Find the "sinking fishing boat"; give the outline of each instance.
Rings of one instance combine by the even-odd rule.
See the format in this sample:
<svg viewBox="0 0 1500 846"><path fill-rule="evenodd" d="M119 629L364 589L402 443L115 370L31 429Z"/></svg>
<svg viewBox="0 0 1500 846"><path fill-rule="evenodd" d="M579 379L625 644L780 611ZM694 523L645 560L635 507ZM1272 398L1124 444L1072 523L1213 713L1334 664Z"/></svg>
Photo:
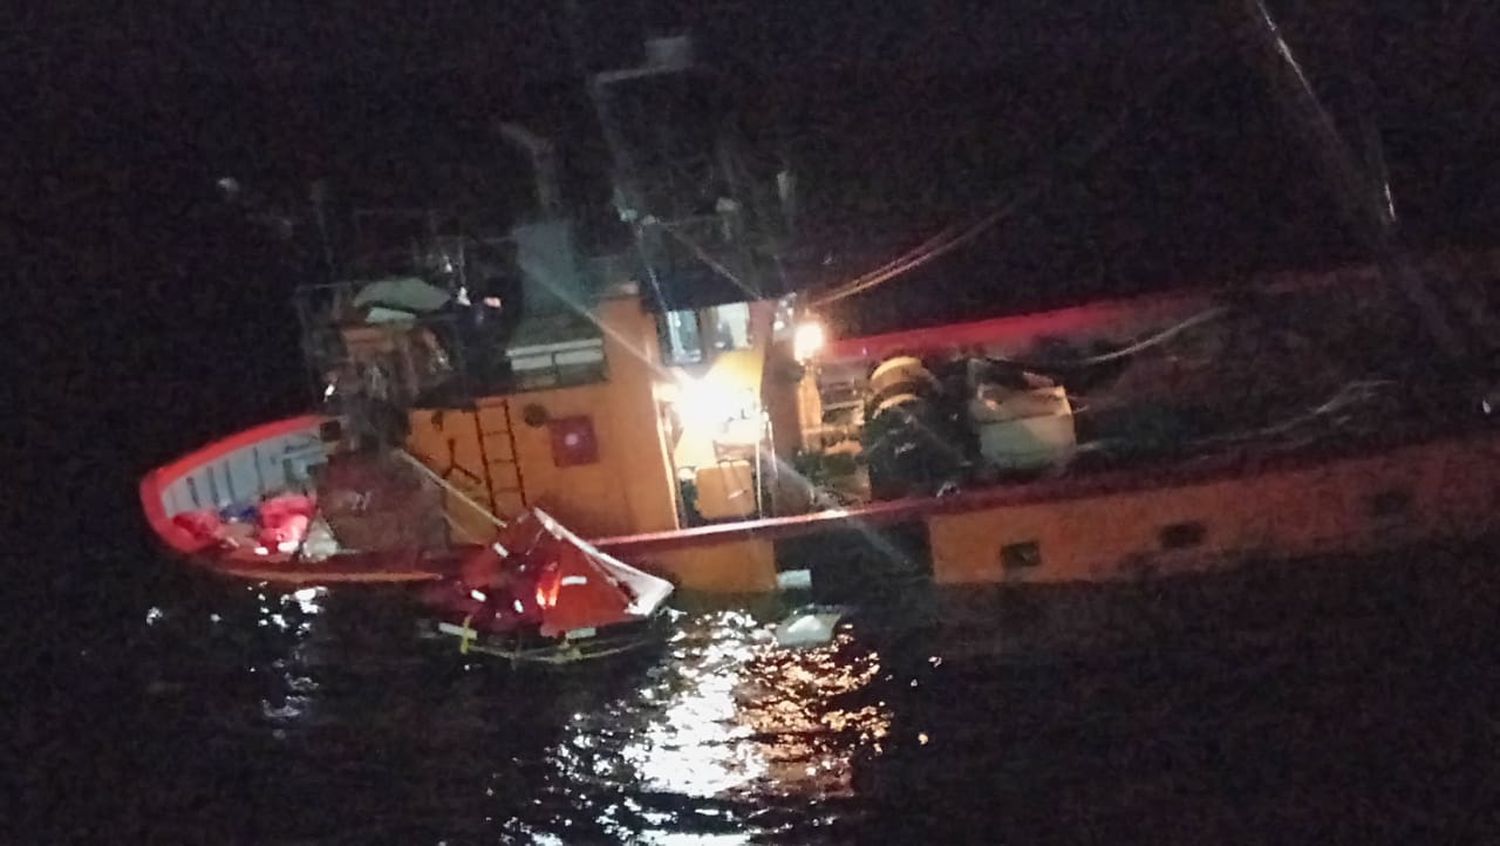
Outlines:
<svg viewBox="0 0 1500 846"><path fill-rule="evenodd" d="M583 256L542 155L538 157L538 212L500 238L431 237L419 286L374 276L299 291L305 350L319 385L319 414L252 429L151 472L140 486L147 519L168 546L225 575L269 581L435 581L454 578L506 520L543 505L549 525L569 528L546 543L609 573L621 557L686 589L732 594L776 591L786 571L808 571L817 601L841 602L840 587L911 577L949 585L1109 582L1222 567L1489 535L1500 528L1500 443L1487 371L1500 329L1481 307L1500 271L1497 253L1412 256L1395 249L1380 211L1365 226L1374 262L1316 273L1225 280L1220 285L864 337L833 338L824 305L891 276L881 271L820 294L788 290L777 255L787 228L733 187L756 175L746 166L713 184L732 188L708 209L662 219L658 202L653 143L634 155L615 202L636 240L626 253ZM524 648L486 592L453 580L448 636L520 654ZM509 243L524 287L525 310L485 292L480 246ZM664 47L665 61L593 79L597 98L630 98L633 85L671 85L684 57ZM610 135L661 138L674 128L645 118ZM940 255L942 243L892 263L899 268ZM543 639L596 627L555 625Z"/></svg>
<svg viewBox="0 0 1500 846"><path fill-rule="evenodd" d="M584 542L541 509L532 509L507 526L494 543L469 553L457 576L422 588L418 598L432 616L425 633L455 640L460 653L481 653L523 663L565 664L641 651L662 642L670 628L671 610L665 605L673 590L671 582L638 570Z"/></svg>
<svg viewBox="0 0 1500 846"><path fill-rule="evenodd" d="M1321 315L1334 308L1379 309L1380 276L1371 268L1262 280L1266 302L1174 332L1226 300L1213 291L1190 291L864 338L836 339L798 358L792 326L776 329L780 300L745 303L746 349L696 348L704 363L670 366L675 324L628 287L594 305L594 337L568 341L567 356L590 344L592 359L567 370L525 338L507 351L516 365L513 385L459 406L407 408L398 449L373 450L338 409L256 427L193 452L146 475L140 492L147 520L166 546L213 571L239 578L288 583L434 581L459 575L464 561L489 544L502 521L542 504L548 516L603 554L629 560L688 589L724 593L775 592L783 571L810 570L816 587L897 566L944 584L1106 581L1224 566L1250 558L1291 558L1495 531L1500 439L1481 403L1445 386L1354 378L1305 346ZM1134 350L1099 367L1069 365L1044 382L1018 382L971 365L1057 358L1067 350ZM1431 266L1483 280L1500 271L1500 257L1487 254L1460 261L1439 257ZM1321 337L1363 350L1347 323ZM1268 330L1266 315L1301 314L1301 330L1283 316ZM412 324L381 323L379 333L410 332Z"/></svg>

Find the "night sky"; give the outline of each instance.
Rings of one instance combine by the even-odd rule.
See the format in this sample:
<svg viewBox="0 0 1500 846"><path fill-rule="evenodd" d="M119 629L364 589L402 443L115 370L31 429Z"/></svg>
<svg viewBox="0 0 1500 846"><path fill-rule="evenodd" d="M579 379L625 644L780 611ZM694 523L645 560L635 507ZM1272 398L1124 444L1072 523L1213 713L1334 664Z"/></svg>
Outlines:
<svg viewBox="0 0 1500 846"><path fill-rule="evenodd" d="M417 202L443 196L456 181L482 185L503 217L529 200L527 162L487 132L492 117L514 118L557 139L565 152L569 199L599 217L607 194L603 151L577 79L561 2L442 4L438 11L392 2L335 4L157 4L105 13L78 5L20 16L8 40L5 108L20 131L0 135L7 154L9 232L26 309L26 371L55 412L29 414L27 444L55 443L81 475L90 463L135 473L192 443L301 406L307 399L286 293L316 262L214 196L214 180L232 174L269 207L302 204L309 179L326 176L347 196ZM838 308L831 316L845 333L870 332L1181 284L1218 283L1261 270L1334 265L1363 258L1324 179L1235 27L1244 17L1242 3L1092 2L578 2L588 68L618 67L639 61L641 35L692 27L700 58L717 66L745 121L787 154L801 176L807 257L801 281L815 287L855 275L1002 198L1019 177L1052 173L1051 189L963 250ZM1345 125L1358 113L1357 82L1367 73L1406 236L1417 246L1492 244L1500 203L1500 93L1494 9L1483 3L1344 3L1277 9L1322 95ZM1123 130L1099 156L1077 167L1058 156L1124 116Z"/></svg>
<svg viewBox="0 0 1500 846"><path fill-rule="evenodd" d="M618 67L638 61L642 34L692 28L702 60L720 69L750 123L766 125L802 175L814 240L845 259L832 273L848 273L999 196L1016 177L1055 166L1056 152L1138 104L1126 131L1099 159L1075 173L1059 174L1059 193L941 272L1000 308L1030 304L978 279L998 260L1020 290L1091 275L1106 287L1231 274L1269 263L1298 263L1346 253L1341 232L1305 232L1307 222L1327 223L1328 192L1269 92L1255 55L1232 29L1243 19L1243 4L984 2L577 2L586 67ZM8 81L27 137L43 151L25 181L50 178L119 203L142 202L150 191L193 199L205 181L230 172L280 202L295 202L311 178L330 176L348 190L414 197L440 190L439 166L463 162L485 168L498 205L515 204L527 187L526 161L485 132L496 115L519 119L558 139L570 160L573 202L596 206L604 195L602 149L574 73L563 0L554 2L441 4L437 11L386 2L286 6L164 4L113 14L54 12L18 29L20 71ZM1496 123L1495 11L1479 2L1361 4L1342 2L1276 8L1323 96L1348 117L1350 83L1368 74L1402 212L1418 239L1481 240L1490 227ZM56 202L53 182L23 185ZM1165 86L1151 104L1138 103L1156 85ZM1205 244L1232 229L1236 242Z"/></svg>

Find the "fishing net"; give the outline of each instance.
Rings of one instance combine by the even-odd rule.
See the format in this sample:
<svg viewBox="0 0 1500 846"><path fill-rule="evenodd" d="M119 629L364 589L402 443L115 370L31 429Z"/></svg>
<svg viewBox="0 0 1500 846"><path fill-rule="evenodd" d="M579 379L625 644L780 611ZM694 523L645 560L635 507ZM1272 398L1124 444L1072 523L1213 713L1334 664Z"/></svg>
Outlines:
<svg viewBox="0 0 1500 846"><path fill-rule="evenodd" d="M353 452L333 456L317 478L319 510L340 547L349 551L418 553L446 549L450 541L444 506L444 493L439 486L394 454L375 452Z"/></svg>

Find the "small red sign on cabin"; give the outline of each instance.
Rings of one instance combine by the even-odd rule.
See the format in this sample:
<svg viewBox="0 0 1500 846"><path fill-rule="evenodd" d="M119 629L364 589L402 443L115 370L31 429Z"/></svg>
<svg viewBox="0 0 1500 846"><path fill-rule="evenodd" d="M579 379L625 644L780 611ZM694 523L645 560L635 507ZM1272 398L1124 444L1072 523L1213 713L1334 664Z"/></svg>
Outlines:
<svg viewBox="0 0 1500 846"><path fill-rule="evenodd" d="M554 466L563 467L592 464L598 462L598 444L591 418L586 415L552 419L548 423Z"/></svg>

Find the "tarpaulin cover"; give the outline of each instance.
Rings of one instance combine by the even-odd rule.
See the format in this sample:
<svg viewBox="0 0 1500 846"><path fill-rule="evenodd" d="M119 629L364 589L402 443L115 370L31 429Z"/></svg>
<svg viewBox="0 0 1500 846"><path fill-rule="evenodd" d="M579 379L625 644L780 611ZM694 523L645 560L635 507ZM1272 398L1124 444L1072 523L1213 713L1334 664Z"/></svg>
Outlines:
<svg viewBox="0 0 1500 846"><path fill-rule="evenodd" d="M354 298L354 305L359 308L381 307L419 314L438 310L449 301L450 295L445 291L417 278L393 278L372 282L364 286Z"/></svg>

